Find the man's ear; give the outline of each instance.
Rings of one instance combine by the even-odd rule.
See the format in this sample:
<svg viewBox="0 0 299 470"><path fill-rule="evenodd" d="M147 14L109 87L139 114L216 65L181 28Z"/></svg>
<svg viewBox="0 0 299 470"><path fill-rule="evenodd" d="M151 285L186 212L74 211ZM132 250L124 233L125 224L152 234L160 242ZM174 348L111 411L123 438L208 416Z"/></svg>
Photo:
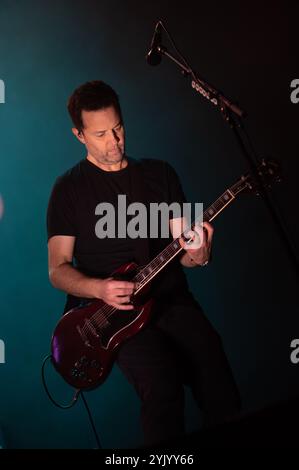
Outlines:
<svg viewBox="0 0 299 470"><path fill-rule="evenodd" d="M74 127L73 126L72 131L73 133L76 137L81 143L85 144L85 139L83 133L76 128Z"/></svg>

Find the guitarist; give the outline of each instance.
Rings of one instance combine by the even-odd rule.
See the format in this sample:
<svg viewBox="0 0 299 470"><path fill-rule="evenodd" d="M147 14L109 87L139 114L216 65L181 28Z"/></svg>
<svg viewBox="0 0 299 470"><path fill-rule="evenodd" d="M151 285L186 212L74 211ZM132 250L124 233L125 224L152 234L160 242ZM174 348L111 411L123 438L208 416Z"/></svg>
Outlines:
<svg viewBox="0 0 299 470"><path fill-rule="evenodd" d="M129 280L111 278L111 273L122 264L134 260L140 264L145 264L156 256L173 238L162 238L133 239L127 236L99 238L95 229L98 218L95 209L100 202L109 202L117 210L118 194L126 195L130 203L137 200L136 189L138 181L141 188L140 198L147 206L149 201L183 204L186 200L178 177L173 168L164 161L149 159L136 160L126 156L124 124L118 96L110 86L101 81L92 81L79 86L72 94L68 102L68 108L73 124L72 132L86 148L87 156L57 179L51 193L47 215L49 270L50 281L54 287L68 293L64 312L91 299L100 299L124 312L134 308L130 298L137 286ZM182 436L184 432L184 384L191 386L194 397L202 411L205 425L210 426L220 423L234 416L240 409L239 394L219 336L208 320L189 290L183 267L193 268L205 265L209 261L213 232L212 226L206 223L187 234L193 238L193 248L180 238L181 247L186 248L160 272L151 287L151 295L155 300L156 307L150 323L137 334L121 344L117 356L117 363L141 399L141 416L145 445L153 445L161 441ZM170 216L169 223L171 234L177 233L184 220Z"/></svg>

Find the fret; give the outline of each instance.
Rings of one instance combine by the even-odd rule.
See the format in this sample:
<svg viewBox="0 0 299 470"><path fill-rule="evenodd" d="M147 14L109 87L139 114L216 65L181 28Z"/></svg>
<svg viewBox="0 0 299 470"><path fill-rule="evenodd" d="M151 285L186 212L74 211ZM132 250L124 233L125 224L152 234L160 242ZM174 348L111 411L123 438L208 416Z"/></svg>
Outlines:
<svg viewBox="0 0 299 470"><path fill-rule="evenodd" d="M152 270L153 272L152 264L152 262L146 269L146 271L145 269L146 274L151 274Z"/></svg>
<svg viewBox="0 0 299 470"><path fill-rule="evenodd" d="M208 216L213 216L215 214L216 210L212 207L210 207L207 211L207 213L210 215Z"/></svg>
<svg viewBox="0 0 299 470"><path fill-rule="evenodd" d="M181 250L180 244L175 240L174 240L157 256L144 268L135 276L135 282L141 282L145 285L147 278L151 278L154 273L159 271L173 257L180 248Z"/></svg>
<svg viewBox="0 0 299 470"><path fill-rule="evenodd" d="M135 276L134 280L144 285L150 280L182 249L182 248L177 240L183 236L183 232L178 238L174 240L166 247L146 266ZM229 189L224 192L214 203L203 212L203 221L209 221L218 215L220 211L234 199L236 194L242 190L241 186L245 187L243 182L239 182ZM193 228L196 221L191 224L191 228Z"/></svg>
<svg viewBox="0 0 299 470"><path fill-rule="evenodd" d="M227 191L225 194L224 192L223 198L225 202L228 202L231 198L231 197L228 193Z"/></svg>
<svg viewBox="0 0 299 470"><path fill-rule="evenodd" d="M204 211L203 218L204 221L208 221L215 217L233 198L229 191L227 191L217 199L208 209Z"/></svg>

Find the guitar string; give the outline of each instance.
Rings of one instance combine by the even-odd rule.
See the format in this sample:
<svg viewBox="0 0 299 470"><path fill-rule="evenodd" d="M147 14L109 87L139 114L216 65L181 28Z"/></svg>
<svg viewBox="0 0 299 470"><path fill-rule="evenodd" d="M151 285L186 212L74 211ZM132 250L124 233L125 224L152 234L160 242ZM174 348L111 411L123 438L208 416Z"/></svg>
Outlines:
<svg viewBox="0 0 299 470"><path fill-rule="evenodd" d="M174 240L141 271L145 271L149 265L154 266L154 267L144 279L144 280L139 283L138 290L141 290L155 275L161 268L165 260L161 261L159 258L165 255L172 255L173 258L182 249L178 241L178 238ZM95 320L98 328L104 325L107 319L118 309L108 304L102 307L92 315L89 321ZM83 333L88 333L88 323L82 328ZM133 280L137 278L142 273L138 273L133 279Z"/></svg>
<svg viewBox="0 0 299 470"><path fill-rule="evenodd" d="M171 255L174 257L182 249L178 241L180 237L174 240L147 265L142 271L146 271L150 265L154 267L143 280L139 283L138 290L141 290L155 275L161 268L165 260L161 261L161 257L165 255ZM94 326L92 320L94 320L96 324L96 328L101 328L106 322L109 317L118 309L108 304L96 311L85 324L81 330L86 334L89 330L89 326L88 321ZM204 220L208 217L208 212L212 206L205 211L203 216ZM142 273L138 273L133 279L133 280L137 278ZM194 226L194 222L191 225L192 228ZM180 235L182 236L184 232Z"/></svg>
<svg viewBox="0 0 299 470"><path fill-rule="evenodd" d="M138 290L141 290L155 275L161 268L165 260L159 259L165 255L173 254L173 258L182 249L178 241L180 237L183 236L184 232L182 232L181 236L175 239L164 249L149 263L143 268L141 272L136 275L133 280L137 278L141 275L142 271L146 271L150 265L154 267L138 285ZM116 310L121 310L108 304L106 304L93 314L88 321L92 323L93 319L96 323L96 328L103 326L107 320ZM209 220L209 213L211 210L216 208L217 213L225 205L232 201L234 197L227 190L203 213L203 221ZM87 321L81 330L86 334L89 330ZM237 186L238 182L230 188L231 192ZM223 201L224 196L229 196L229 199ZM194 227L195 221L190 226L190 228ZM217 207L220 203L219 209Z"/></svg>
<svg viewBox="0 0 299 470"><path fill-rule="evenodd" d="M171 255L173 257L181 251L181 247L178 241L180 237L174 240L147 265L142 271L146 271L150 265L153 267L146 277L139 283L138 290L141 290L155 275L159 271L163 265L165 259L159 259L165 255ZM109 317L118 309L108 304L107 304L94 313L90 318L85 324L82 329L83 333L87 333L89 329L88 321L93 324L92 320L96 321L96 327L99 328L104 325ZM137 278L142 273L138 273L133 279L133 280ZM194 223L190 225L192 227ZM182 232L181 236L184 234Z"/></svg>
<svg viewBox="0 0 299 470"><path fill-rule="evenodd" d="M107 304L103 307L102 307L91 316L90 320L94 319L97 323L97 327L103 326L108 318L118 309L108 304ZM143 281L139 283L138 290L141 290L152 278L161 267L164 263L159 262L161 263L154 267L148 275ZM84 333L88 331L88 323L81 329ZM162 253L166 254L166 250L162 251L159 256L162 256ZM180 251L174 251L173 256L174 256ZM138 274L132 279L135 279L140 274ZM152 261L156 260L154 258ZM100 320L100 322L97 321Z"/></svg>
<svg viewBox="0 0 299 470"><path fill-rule="evenodd" d="M138 290L141 290L152 278L161 267L164 263L157 259L164 254L171 254L174 256L182 249L179 244L178 239L175 239L158 255L143 269L144 272L147 268L147 266L152 265L158 261L158 265L155 266L150 272L144 280L139 283ZM103 326L108 318L118 309L108 304L107 304L103 307L102 307L92 315L89 321L93 319L97 322L100 320L97 324L97 328ZM88 323L83 326L82 330L84 333L88 332ZM137 278L140 273L138 273L133 279L133 280ZM177 242L177 249L173 246ZM170 253L172 249L173 253Z"/></svg>

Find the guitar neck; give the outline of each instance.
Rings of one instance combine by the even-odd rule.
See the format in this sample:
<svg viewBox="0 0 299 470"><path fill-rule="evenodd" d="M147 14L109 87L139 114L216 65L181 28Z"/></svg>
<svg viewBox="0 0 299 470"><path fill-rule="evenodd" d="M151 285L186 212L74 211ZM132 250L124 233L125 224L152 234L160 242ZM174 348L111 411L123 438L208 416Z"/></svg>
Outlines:
<svg viewBox="0 0 299 470"><path fill-rule="evenodd" d="M174 240L168 245L148 264L141 270L136 275L132 281L139 283L139 287L136 293L150 281L183 249L178 241L183 235L183 231L180 236ZM230 204L235 198L237 193L241 191L238 187L239 182L225 191L215 202L204 211L203 216L203 221L210 222L219 215L222 210ZM192 229L197 221L195 219L190 228Z"/></svg>

